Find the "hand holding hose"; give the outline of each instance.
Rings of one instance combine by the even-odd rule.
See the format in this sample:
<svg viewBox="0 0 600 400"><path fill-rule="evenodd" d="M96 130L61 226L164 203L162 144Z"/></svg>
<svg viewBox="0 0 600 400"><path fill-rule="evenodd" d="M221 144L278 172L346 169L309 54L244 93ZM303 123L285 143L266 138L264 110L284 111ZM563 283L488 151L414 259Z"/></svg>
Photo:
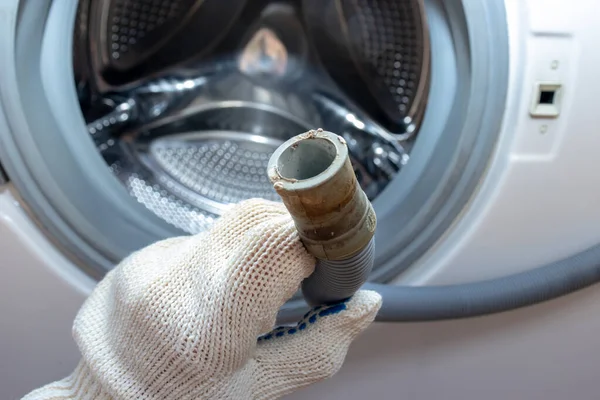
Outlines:
<svg viewBox="0 0 600 400"><path fill-rule="evenodd" d="M261 200L250 200L235 206L208 231L195 236L174 238L156 243L131 255L104 278L81 309L74 324L74 336L83 357L73 375L28 394L26 400L55 398L74 399L273 399L331 376L341 367L349 345L373 320L381 304L381 297L376 292L360 291L347 301L314 309L294 326L273 329L278 310L298 289L302 281L313 272L315 261L302 244L291 217L283 205Z"/></svg>

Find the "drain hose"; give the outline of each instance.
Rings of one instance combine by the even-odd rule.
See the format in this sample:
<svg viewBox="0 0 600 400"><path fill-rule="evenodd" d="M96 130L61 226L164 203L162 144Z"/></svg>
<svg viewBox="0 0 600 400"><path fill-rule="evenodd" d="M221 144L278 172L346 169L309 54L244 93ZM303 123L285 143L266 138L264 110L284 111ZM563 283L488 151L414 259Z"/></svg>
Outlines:
<svg viewBox="0 0 600 400"><path fill-rule="evenodd" d="M512 310L557 298L600 282L600 244L585 251L564 259L535 269L510 276L472 283L442 286L412 287L367 283L363 288L378 291L383 296L383 305L376 320L381 321L428 321L474 317Z"/></svg>
<svg viewBox="0 0 600 400"><path fill-rule="evenodd" d="M352 296L367 280L372 268L374 259L374 235L376 224L376 217L370 202L358 183L349 156L345 140L336 134L318 129L299 135L282 144L273 154L268 165L269 178L293 219L301 239L307 250L318 259L314 273L302 283L303 296L310 306L340 301Z"/></svg>
<svg viewBox="0 0 600 400"><path fill-rule="evenodd" d="M330 260L318 259L314 273L302 282L302 292L304 297L308 304L315 305L331 303L351 297L354 293L360 289L367 280L372 270L374 259L374 239L371 239L366 247L362 249L359 253L349 258L341 260Z"/></svg>
<svg viewBox="0 0 600 400"><path fill-rule="evenodd" d="M349 297L361 287L379 292L384 299L376 321L403 322L431 321L474 317L517 309L559 297L600 282L600 245L559 261L529 271L500 278L464 284L422 287L397 286L373 283L365 283L373 265L375 217L369 202L360 188L353 186L348 174L349 163L345 143L337 135L319 130L300 135L283 144L274 154L269 163L269 177L292 215L301 238L306 247L318 260L314 273L303 282L302 288L305 299L310 305L332 302ZM332 179L341 176L341 180Z"/></svg>

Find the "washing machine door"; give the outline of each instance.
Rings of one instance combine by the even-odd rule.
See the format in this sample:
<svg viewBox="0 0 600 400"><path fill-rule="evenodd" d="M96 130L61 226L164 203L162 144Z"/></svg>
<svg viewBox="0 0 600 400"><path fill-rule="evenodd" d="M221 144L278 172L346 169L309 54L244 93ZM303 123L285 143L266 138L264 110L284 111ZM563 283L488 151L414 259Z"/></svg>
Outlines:
<svg viewBox="0 0 600 400"><path fill-rule="evenodd" d="M384 283L398 276L424 254L455 221L481 179L499 134L508 82L508 36L503 0L471 1L452 0L298 1L189 0L167 1L123 0L4 0L0 6L0 161L28 211L58 246L92 276L99 279L127 254L164 237L202 232L232 204L254 196L278 201L264 170L271 154L285 139L318 126L342 135L347 141L358 180L373 203L379 220L373 283ZM300 298L295 298L282 309L282 317L294 317L305 307Z"/></svg>

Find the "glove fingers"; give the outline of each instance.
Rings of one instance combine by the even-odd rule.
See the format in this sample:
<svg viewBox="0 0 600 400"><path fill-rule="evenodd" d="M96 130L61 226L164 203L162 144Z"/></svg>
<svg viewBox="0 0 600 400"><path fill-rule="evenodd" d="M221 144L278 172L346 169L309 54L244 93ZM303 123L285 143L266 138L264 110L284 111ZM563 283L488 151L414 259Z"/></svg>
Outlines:
<svg viewBox="0 0 600 400"><path fill-rule="evenodd" d="M264 223L281 216L289 215L283 204L261 199L250 199L239 203L233 206L219 218L215 222L211 228L211 231L226 231L230 234L223 238L222 245L227 247L233 245L237 239L244 236L247 232Z"/></svg>
<svg viewBox="0 0 600 400"><path fill-rule="evenodd" d="M198 248L210 249L210 260L206 257L199 259L199 265L206 266L205 273L216 282L214 286L224 290L218 296L227 307L220 314L220 318L235 326L244 326L243 332L239 332L241 343L255 343L258 335L272 329L279 309L297 290L302 280L313 272L315 261L302 244L290 215L282 204L257 199L245 201L235 206L217 221L206 237L198 239Z"/></svg>
<svg viewBox="0 0 600 400"><path fill-rule="evenodd" d="M325 307L317 307L310 312L294 327L278 328L260 339L255 359L258 366L257 370L259 391L263 390L267 393L282 395L332 376L339 370L345 358L348 348L353 340L372 323L381 305L381 295L372 291L360 291L347 302Z"/></svg>

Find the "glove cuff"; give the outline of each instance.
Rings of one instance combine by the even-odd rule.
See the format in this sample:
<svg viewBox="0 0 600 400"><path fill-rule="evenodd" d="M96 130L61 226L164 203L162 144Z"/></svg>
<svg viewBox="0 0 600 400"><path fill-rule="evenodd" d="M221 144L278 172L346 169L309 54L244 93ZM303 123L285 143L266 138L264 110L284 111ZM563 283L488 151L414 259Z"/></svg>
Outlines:
<svg viewBox="0 0 600 400"><path fill-rule="evenodd" d="M82 400L111 400L112 398L108 393L104 391L100 384L97 382L90 369L82 359L72 374L62 380L51 383L32 392L25 396L22 400L39 400L62 399L67 400L71 399Z"/></svg>

